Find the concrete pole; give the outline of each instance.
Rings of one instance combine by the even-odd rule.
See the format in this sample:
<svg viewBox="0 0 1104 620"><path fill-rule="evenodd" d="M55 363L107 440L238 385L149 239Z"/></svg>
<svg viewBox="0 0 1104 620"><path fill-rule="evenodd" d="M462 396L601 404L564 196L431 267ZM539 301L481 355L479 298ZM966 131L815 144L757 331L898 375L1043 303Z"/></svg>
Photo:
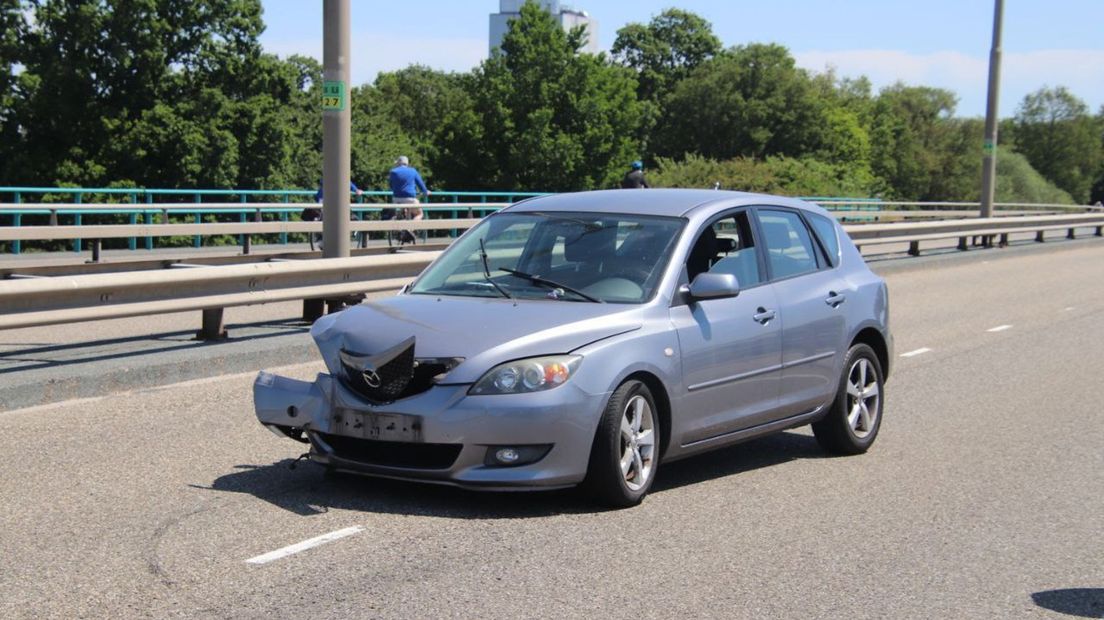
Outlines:
<svg viewBox="0 0 1104 620"><path fill-rule="evenodd" d="M984 152L982 178L980 217L992 217L996 180L996 151L998 140L998 109L1000 82L1001 46L1003 11L1003 0L995 0L995 9L992 45L990 55L987 108L983 148Z"/></svg>
<svg viewBox="0 0 1104 620"><path fill-rule="evenodd" d="M350 253L350 178L351 158L350 154L351 116L349 96L350 64L350 0L324 0L323 101L323 246L323 258L348 257Z"/></svg>

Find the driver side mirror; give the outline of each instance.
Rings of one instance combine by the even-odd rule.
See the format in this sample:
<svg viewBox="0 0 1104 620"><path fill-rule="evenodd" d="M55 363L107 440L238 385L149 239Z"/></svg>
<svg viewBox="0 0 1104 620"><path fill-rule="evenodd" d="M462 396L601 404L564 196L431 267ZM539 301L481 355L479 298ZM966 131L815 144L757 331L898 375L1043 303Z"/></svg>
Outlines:
<svg viewBox="0 0 1104 620"><path fill-rule="evenodd" d="M692 300L713 299L738 296L740 289L737 277L733 274L705 272L697 275L691 284L683 288L683 292Z"/></svg>

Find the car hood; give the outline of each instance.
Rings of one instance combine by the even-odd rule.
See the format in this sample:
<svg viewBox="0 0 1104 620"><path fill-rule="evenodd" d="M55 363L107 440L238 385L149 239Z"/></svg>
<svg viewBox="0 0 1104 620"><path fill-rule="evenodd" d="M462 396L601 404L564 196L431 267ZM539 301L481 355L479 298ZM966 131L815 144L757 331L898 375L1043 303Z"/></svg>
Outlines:
<svg viewBox="0 0 1104 620"><path fill-rule="evenodd" d="M412 336L416 338L415 353L416 358L463 358L463 362L451 370L441 383L473 383L492 367L504 362L533 356L568 353L593 342L641 328L643 315L640 306L575 302L559 300L520 300L407 294L356 306L318 320L311 331L329 370L336 374L341 367L340 354L341 349L360 355L374 354L392 348Z"/></svg>

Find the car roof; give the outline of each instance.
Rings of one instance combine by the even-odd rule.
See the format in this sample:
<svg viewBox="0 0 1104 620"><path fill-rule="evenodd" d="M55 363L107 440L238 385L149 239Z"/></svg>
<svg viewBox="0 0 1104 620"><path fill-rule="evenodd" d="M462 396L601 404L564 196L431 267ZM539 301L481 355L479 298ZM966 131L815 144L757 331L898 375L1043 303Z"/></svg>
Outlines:
<svg viewBox="0 0 1104 620"><path fill-rule="evenodd" d="M711 210L716 207L732 207L746 205L780 205L820 212L821 208L808 202L786 197L744 192L695 189L620 189L556 194L532 198L513 205L502 211L517 212L543 211L623 213L684 217L697 209Z"/></svg>

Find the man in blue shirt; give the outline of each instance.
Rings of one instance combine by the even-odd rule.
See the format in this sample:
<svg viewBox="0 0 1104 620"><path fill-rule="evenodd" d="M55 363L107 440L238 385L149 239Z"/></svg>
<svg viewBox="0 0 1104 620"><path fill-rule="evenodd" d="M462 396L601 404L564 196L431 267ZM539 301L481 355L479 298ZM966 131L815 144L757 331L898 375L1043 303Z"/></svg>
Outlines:
<svg viewBox="0 0 1104 620"><path fill-rule="evenodd" d="M409 158L401 155L396 161L396 166L389 172L389 182L393 197L393 204L410 205L418 205L418 189L428 198L430 193L418 171L409 165ZM418 207L403 207L408 219L419 220L423 218L422 210Z"/></svg>

